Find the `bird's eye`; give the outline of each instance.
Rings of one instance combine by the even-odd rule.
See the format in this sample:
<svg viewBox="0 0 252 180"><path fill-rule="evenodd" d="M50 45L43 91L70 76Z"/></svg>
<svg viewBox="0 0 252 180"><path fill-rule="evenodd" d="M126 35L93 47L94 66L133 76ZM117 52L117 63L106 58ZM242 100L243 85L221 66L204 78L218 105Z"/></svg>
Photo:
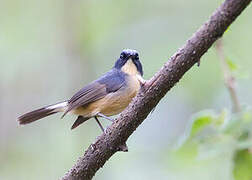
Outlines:
<svg viewBox="0 0 252 180"><path fill-rule="evenodd" d="M127 56L126 55L123 51L120 55L120 58L123 59Z"/></svg>
<svg viewBox="0 0 252 180"><path fill-rule="evenodd" d="M138 60L139 58L139 56L137 52L135 55L135 59Z"/></svg>

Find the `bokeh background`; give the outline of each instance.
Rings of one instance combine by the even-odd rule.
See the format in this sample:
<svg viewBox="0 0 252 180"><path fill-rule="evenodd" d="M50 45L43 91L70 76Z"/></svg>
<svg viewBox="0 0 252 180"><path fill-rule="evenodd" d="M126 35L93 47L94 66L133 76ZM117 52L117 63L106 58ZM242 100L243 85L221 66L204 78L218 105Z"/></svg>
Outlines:
<svg viewBox="0 0 252 180"><path fill-rule="evenodd" d="M168 1L160 0L153 1L135 0L122 1L114 0L63 0L25 1L19 0L7 1L0 1L0 153L0 180L57 179L65 174L101 132L95 121L91 120L87 122L73 131L69 130L75 118L67 115L63 120L58 114L26 126L18 126L17 117L28 111L69 98L87 83L95 79L110 69L124 48L131 48L139 51L144 70L144 78L149 79L168 59L189 38L220 4L221 0L172 0ZM228 154L212 160L209 166L199 165L192 168L179 168L167 157L171 156L170 151L184 133L193 114L205 109L213 109L219 112L225 108L230 109L232 105L228 92L224 85L222 72L215 49L211 48L202 58L200 67L194 66L173 89L163 98L154 111L144 122L130 138L128 142L129 153L116 153L95 176L95 180L108 179L123 179L127 180L148 179L231 179L231 163ZM242 104L252 104L251 62L252 22L252 10L250 5L244 12L232 25L226 33L223 39L225 55L238 66L237 91L239 99ZM102 120L103 125L109 126L109 122Z"/></svg>

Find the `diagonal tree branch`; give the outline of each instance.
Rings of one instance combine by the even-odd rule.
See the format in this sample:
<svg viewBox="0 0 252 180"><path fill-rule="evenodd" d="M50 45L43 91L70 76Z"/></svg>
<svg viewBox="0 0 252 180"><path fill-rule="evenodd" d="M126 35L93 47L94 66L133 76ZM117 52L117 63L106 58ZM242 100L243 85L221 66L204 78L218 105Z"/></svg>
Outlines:
<svg viewBox="0 0 252 180"><path fill-rule="evenodd" d="M108 128L105 133L98 137L95 143L91 144L82 157L80 157L76 164L66 173L62 180L92 179L95 174L105 163L111 156L119 150L122 145L124 145L129 137L144 120L152 110L164 96L182 77L195 63L199 62L201 57L211 46L218 38L222 36L225 31L228 27L239 15L247 6L252 0L226 0L212 15L208 21L202 25L198 31L187 41L185 45L176 52L153 77L144 84L137 96L130 104Z"/></svg>

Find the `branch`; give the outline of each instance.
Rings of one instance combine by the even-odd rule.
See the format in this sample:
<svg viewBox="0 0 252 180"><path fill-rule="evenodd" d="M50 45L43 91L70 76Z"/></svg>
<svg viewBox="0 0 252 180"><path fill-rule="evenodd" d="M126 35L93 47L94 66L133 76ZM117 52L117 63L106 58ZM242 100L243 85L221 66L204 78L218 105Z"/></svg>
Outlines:
<svg viewBox="0 0 252 180"><path fill-rule="evenodd" d="M235 87L235 78L230 71L224 55L223 48L222 39L219 39L216 43L216 50L218 55L221 62L221 65L224 77L224 81L226 86L229 91L231 98L233 106L233 111L236 112L240 112L241 109L239 101L237 95Z"/></svg>
<svg viewBox="0 0 252 180"><path fill-rule="evenodd" d="M80 157L76 164L66 173L62 180L83 179L87 180L92 178L95 174L113 154L120 150L120 146L124 145L129 137L144 120L152 110L164 96L182 77L195 63L199 62L200 58L225 31L228 27L239 15L252 0L226 0L213 14L210 18L186 43L182 48L178 50L154 76L144 84L140 91L130 104L108 128L105 133L98 137L95 143L91 144L85 152L84 156Z"/></svg>

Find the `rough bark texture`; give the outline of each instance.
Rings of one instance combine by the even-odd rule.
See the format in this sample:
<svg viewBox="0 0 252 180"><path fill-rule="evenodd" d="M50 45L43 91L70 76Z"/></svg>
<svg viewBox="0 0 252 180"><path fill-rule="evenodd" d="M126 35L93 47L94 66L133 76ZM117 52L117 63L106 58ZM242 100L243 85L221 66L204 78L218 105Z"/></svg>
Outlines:
<svg viewBox="0 0 252 180"><path fill-rule="evenodd" d="M98 137L95 143L91 144L82 157L80 157L76 164L68 171L62 179L64 180L91 179L95 174L113 154L120 150L120 146L124 145L129 137L144 120L152 110L169 90L179 81L182 77L195 63L199 62L200 58L225 31L228 27L239 15L247 6L251 0L226 0L213 14L207 22L187 41L185 45L176 52L152 78L145 83L141 90L131 103L107 129L105 133Z"/></svg>

